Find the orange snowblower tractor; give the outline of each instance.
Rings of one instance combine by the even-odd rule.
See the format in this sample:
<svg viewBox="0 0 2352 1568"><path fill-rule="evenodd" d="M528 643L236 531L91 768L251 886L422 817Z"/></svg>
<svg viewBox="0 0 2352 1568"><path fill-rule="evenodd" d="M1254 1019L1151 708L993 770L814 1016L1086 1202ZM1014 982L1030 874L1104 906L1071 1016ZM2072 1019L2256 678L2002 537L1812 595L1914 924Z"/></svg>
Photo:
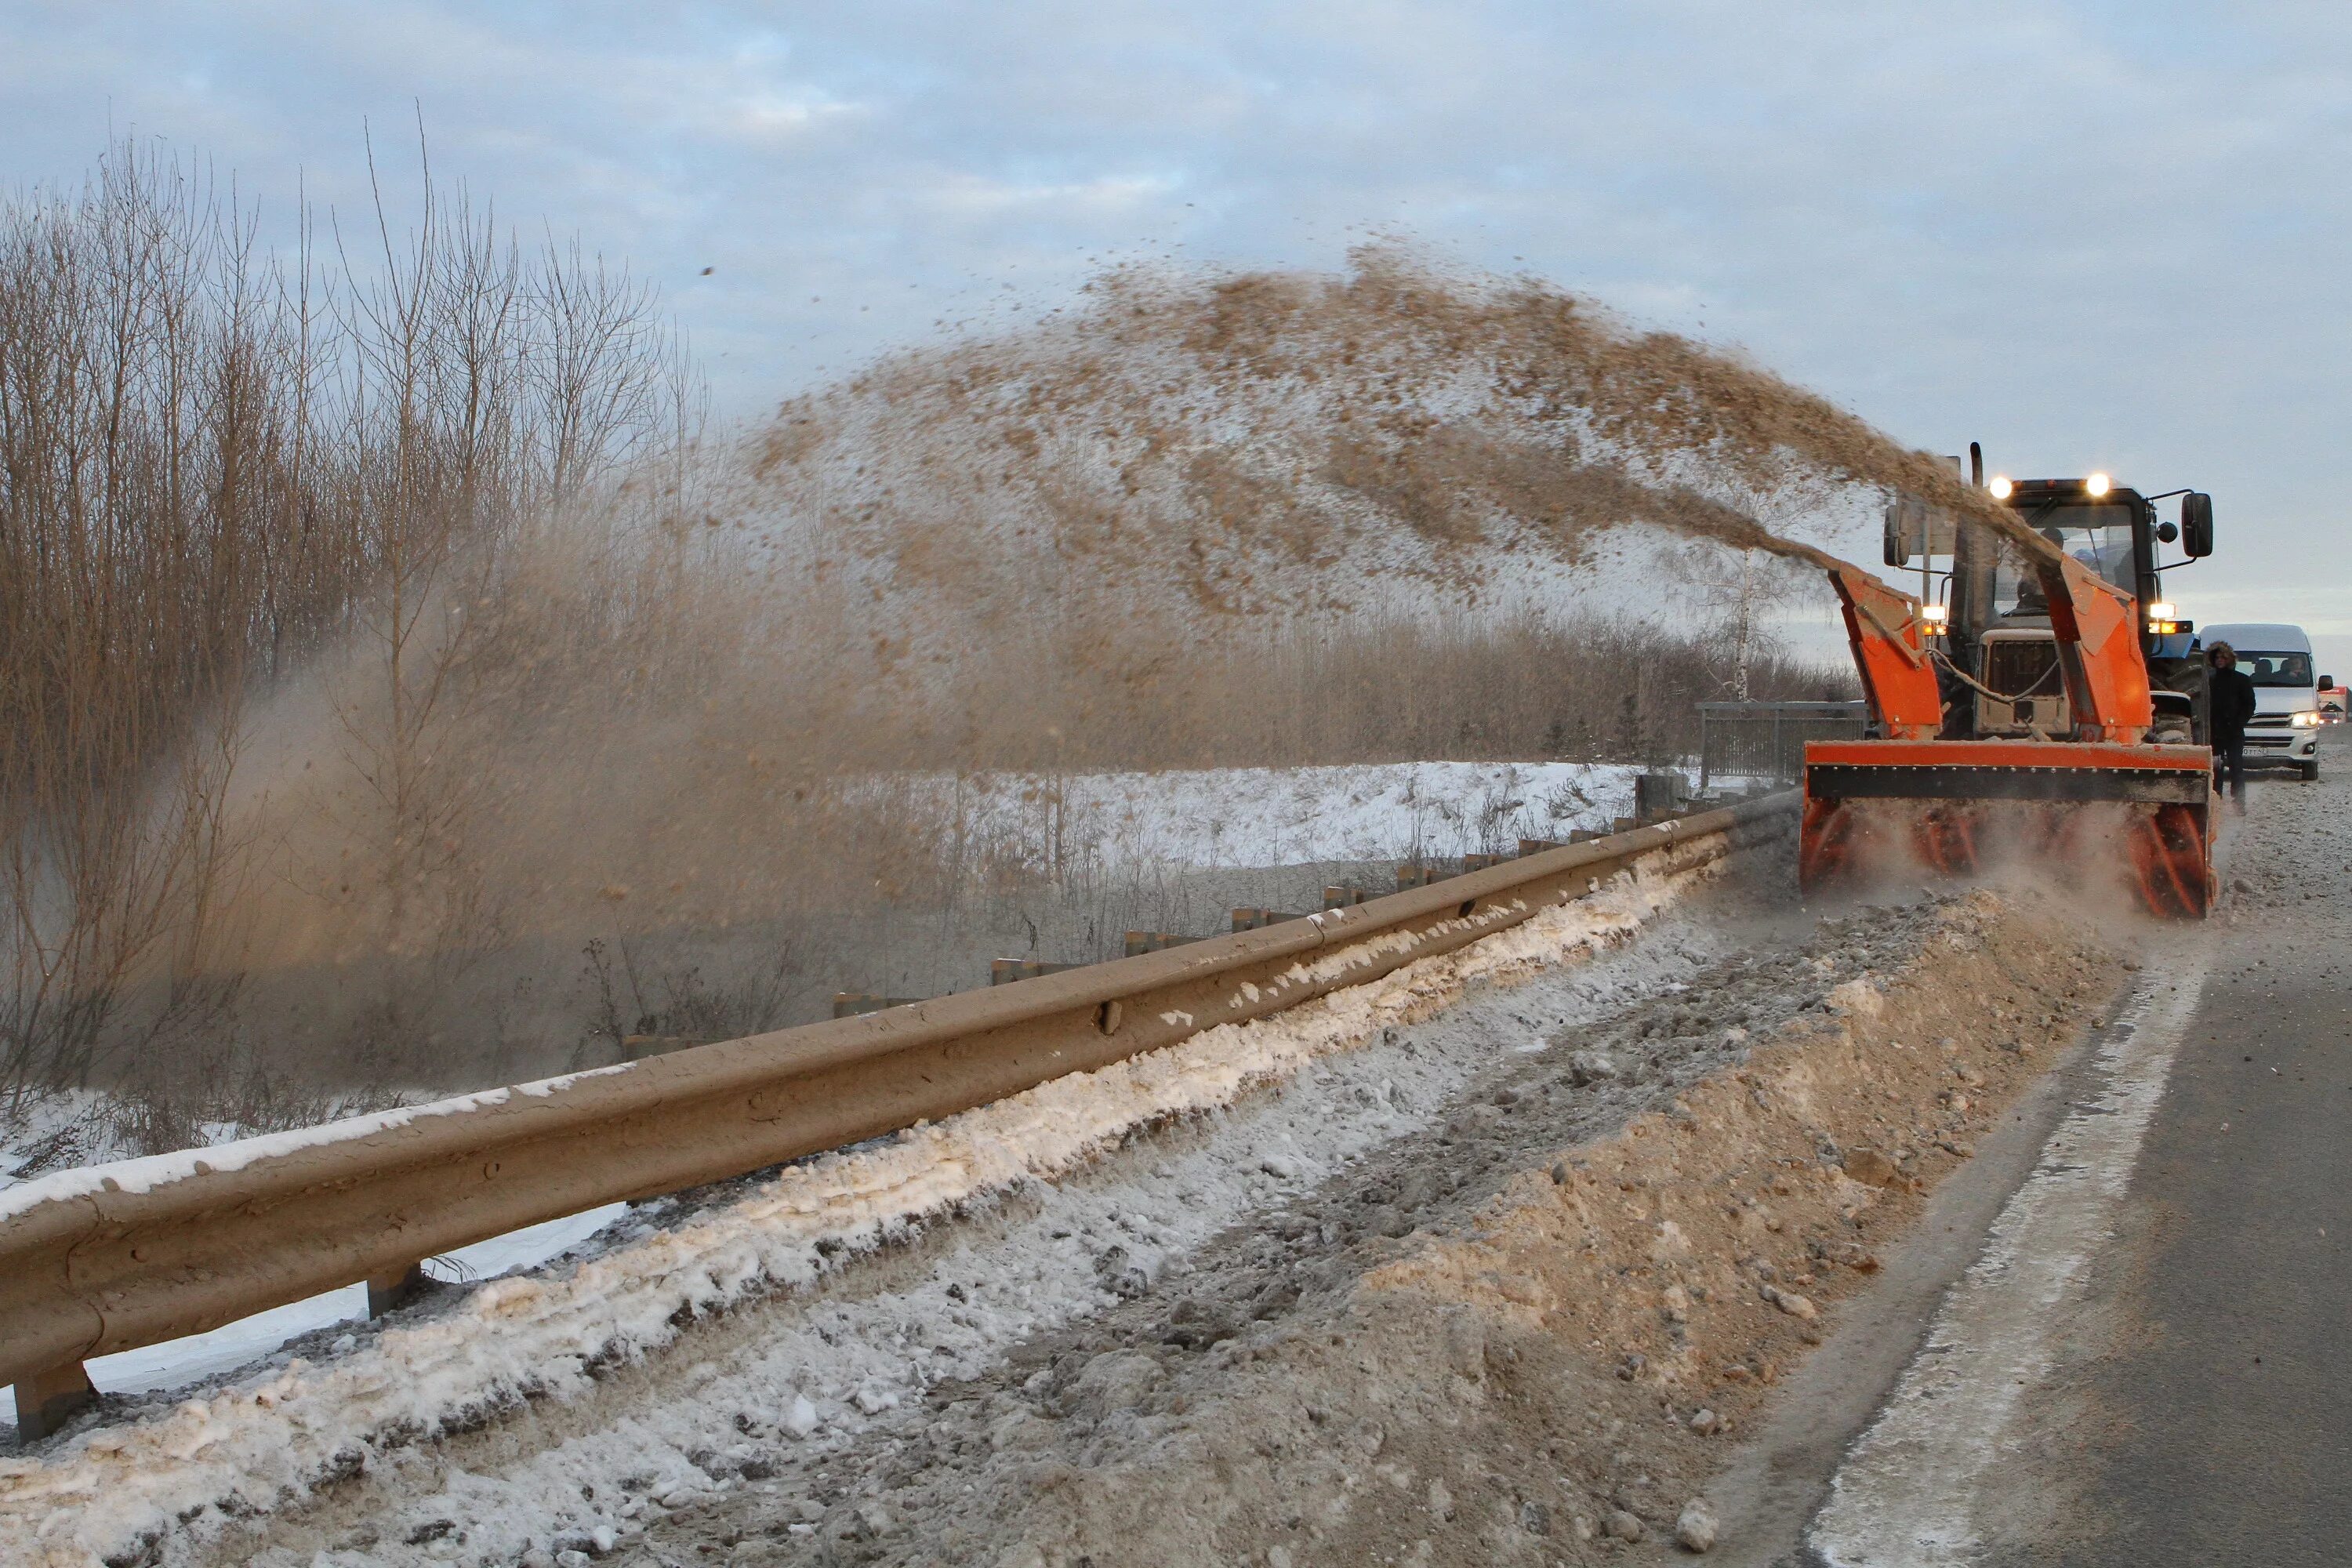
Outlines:
<svg viewBox="0 0 2352 1568"><path fill-rule="evenodd" d="M1967 874L1999 858L2044 864L2073 880L2103 866L2116 868L2149 910L2168 917L2201 918L2212 897L2213 766L2205 731L2204 667L2190 622L2179 619L2161 587L2162 574L2211 552L2210 497L2189 490L2147 497L2096 472L2084 479L1986 481L1976 448L1970 482L1998 505L1964 517L1907 499L1888 510L1885 563L1919 572L1920 594L1909 595L1853 567L1832 569L1871 718L1866 738L1807 745L1799 878L1808 889L1875 869ZM2179 521L2160 521L2156 502L2178 497Z"/></svg>

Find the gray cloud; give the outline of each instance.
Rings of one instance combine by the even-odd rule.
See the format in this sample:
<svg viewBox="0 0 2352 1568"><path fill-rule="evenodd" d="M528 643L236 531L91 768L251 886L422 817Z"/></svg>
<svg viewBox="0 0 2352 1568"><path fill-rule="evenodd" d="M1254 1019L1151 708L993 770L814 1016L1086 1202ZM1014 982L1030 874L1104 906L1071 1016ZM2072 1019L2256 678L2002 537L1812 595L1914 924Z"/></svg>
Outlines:
<svg viewBox="0 0 2352 1568"><path fill-rule="evenodd" d="M737 414L947 324L996 325L1063 304L1104 263L1135 255L1331 268L1366 231L1397 233L1475 265L1531 271L1598 294L1634 315L1736 344L1918 445L1950 451L1975 436L2010 472L2107 469L2152 489L2193 483L2216 492L2228 553L2180 579L2180 597L2206 619L2280 616L2352 638L2332 457L2352 411L2345 310L2352 12L2333 5L2027 4L1763 6L1717 0L1639 5L1210 4L1187 6L328 5L14 6L0 20L0 169L20 182L74 179L114 126L201 148L265 195L308 188L347 212L364 198L361 120L404 177L414 100L421 103L437 165L523 221L577 230L664 285Z"/></svg>

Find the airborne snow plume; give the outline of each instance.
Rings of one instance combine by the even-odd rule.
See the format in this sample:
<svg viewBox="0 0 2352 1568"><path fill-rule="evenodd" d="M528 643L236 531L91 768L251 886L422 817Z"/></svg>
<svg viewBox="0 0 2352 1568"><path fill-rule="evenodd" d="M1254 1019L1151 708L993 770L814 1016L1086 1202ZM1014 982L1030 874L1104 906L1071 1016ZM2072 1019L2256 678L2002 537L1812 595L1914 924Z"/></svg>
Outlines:
<svg viewBox="0 0 2352 1568"><path fill-rule="evenodd" d="M1633 331L1538 281L1447 275L1374 247L1342 275L1116 272L1086 311L1009 336L904 353L782 410L725 480L677 488L694 501L655 521L535 516L480 558L454 555L404 642L327 650L254 701L223 739L216 859L158 945L121 1012L125 1058L173 996L218 999L184 1029L235 1066L152 1088L188 1102L151 1146L188 1143L173 1127L261 1119L218 1100L221 1079L436 1095L613 1062L632 1037L716 1039L811 1019L836 989L921 994L973 984L995 952L1079 962L1084 933L1174 925L1171 901L1074 902L1059 807L1051 838L976 835L961 782L987 773L1044 781L1144 770L1444 760L1660 762L1688 747L1692 704L1721 685L1702 637L1616 618L1680 612L1667 587L1725 547L1805 553L1895 486L1934 496L1950 478L1812 395L1686 339Z"/></svg>
<svg viewBox="0 0 2352 1568"><path fill-rule="evenodd" d="M1022 334L890 358L842 386L788 403L758 445L755 499L805 569L843 573L968 633L1024 631L1049 573L1080 574L1053 607L1072 632L1104 595L1118 616L1142 605L1200 633L1234 613L1351 608L1401 578L1452 600L1486 595L1531 572L1570 595L1607 531L1642 523L1741 548L1805 550L1759 525L1758 518L1814 529L1847 487L1953 491L1952 476L1822 399L1743 361L1670 334L1634 331L1580 299L1532 279L1444 275L1391 248L1365 247L1346 276L1117 271L1091 285L1091 309Z"/></svg>

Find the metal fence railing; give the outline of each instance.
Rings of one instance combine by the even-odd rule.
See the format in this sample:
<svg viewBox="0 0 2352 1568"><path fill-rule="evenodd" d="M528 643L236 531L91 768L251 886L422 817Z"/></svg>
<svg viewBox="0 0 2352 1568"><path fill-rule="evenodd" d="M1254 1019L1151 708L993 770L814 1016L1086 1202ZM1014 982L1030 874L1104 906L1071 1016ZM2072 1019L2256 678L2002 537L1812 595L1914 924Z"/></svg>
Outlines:
<svg viewBox="0 0 2352 1568"><path fill-rule="evenodd" d="M1804 742L1811 740L1860 737L1867 723L1866 705L1861 701L1725 701L1700 702L1701 728L1700 788L1719 777L1745 778L1775 784L1794 784L1802 773Z"/></svg>
<svg viewBox="0 0 2352 1568"><path fill-rule="evenodd" d="M658 1050L625 1067L390 1111L304 1132L50 1173L0 1192L0 1384L15 1384L19 1439L47 1435L95 1396L84 1361L189 1334L347 1284L368 1281L372 1313L415 1285L418 1259L607 1203L682 1191L961 1111L1058 1077L1156 1051L1223 1024L1247 1022L1508 929L1638 866L1680 869L1790 831L1798 810L1786 794L1534 853L1296 920L1249 910L1250 928L1084 967L1012 962L1017 982L919 1001L844 994L835 1019L742 1039Z"/></svg>

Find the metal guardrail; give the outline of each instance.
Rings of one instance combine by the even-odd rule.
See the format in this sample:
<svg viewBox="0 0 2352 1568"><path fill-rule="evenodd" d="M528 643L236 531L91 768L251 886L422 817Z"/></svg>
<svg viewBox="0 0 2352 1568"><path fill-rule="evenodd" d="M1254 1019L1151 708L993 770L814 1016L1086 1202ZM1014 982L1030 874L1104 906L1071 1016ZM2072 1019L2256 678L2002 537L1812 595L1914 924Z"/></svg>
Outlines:
<svg viewBox="0 0 2352 1568"><path fill-rule="evenodd" d="M1060 1077L1167 1047L1218 1025L1252 1020L1459 947L1586 894L1643 857L1665 851L1696 865L1794 822L1796 797L1783 795L1538 853L1335 910L1013 983L648 1058L631 1066L422 1107L339 1138L324 1128L290 1146L217 1148L58 1173L0 1195L0 1381L16 1384L21 1431L42 1432L88 1391L82 1360L180 1337L361 1280L392 1299L425 1258L604 1204L675 1193L961 1111Z"/></svg>
<svg viewBox="0 0 2352 1568"><path fill-rule="evenodd" d="M1862 737L1867 726L1867 705L1858 701L1701 701L1700 789L1705 790L1714 779L1726 776L1759 779L1780 784L1796 784L1802 775L1804 744L1809 741Z"/></svg>

